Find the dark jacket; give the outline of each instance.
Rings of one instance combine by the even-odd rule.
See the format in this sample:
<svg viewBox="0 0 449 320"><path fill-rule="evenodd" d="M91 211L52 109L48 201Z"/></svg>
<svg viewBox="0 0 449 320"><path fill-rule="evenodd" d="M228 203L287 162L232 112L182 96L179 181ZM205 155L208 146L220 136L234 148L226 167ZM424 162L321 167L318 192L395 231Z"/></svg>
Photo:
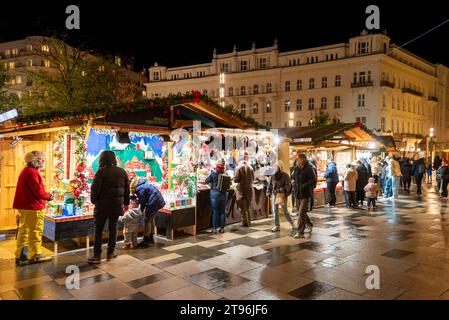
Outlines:
<svg viewBox="0 0 449 320"><path fill-rule="evenodd" d="M413 175L415 176L419 176L424 174L425 172L425 163L423 158L421 158L413 162L412 171ZM420 166L424 166L424 171L422 172L420 172Z"/></svg>
<svg viewBox="0 0 449 320"><path fill-rule="evenodd" d="M149 183L144 179L140 179L135 189L135 193L139 201L142 212L144 212L145 216L156 212L165 206L165 201L160 191L155 187Z"/></svg>
<svg viewBox="0 0 449 320"><path fill-rule="evenodd" d="M404 162L401 169L403 177L406 181L410 181L408 180L411 179L412 173L412 165L408 162Z"/></svg>
<svg viewBox="0 0 449 320"><path fill-rule="evenodd" d="M212 170L209 176L206 178L205 183L211 185L211 190L217 191L220 192L217 189L219 175L221 174L217 171L216 170ZM220 173L222 174L224 173ZM225 193L224 191L223 193Z"/></svg>
<svg viewBox="0 0 449 320"><path fill-rule="evenodd" d="M311 197L311 192L313 192L313 186L316 185L316 176L311 165L307 162L302 169L298 167L295 168L292 175L293 185L293 191L292 196L297 199L307 199Z"/></svg>
<svg viewBox="0 0 449 320"><path fill-rule="evenodd" d="M362 163L366 169L367 171L368 178L371 177L372 177L372 173L371 166L365 158L362 162Z"/></svg>
<svg viewBox="0 0 449 320"><path fill-rule="evenodd" d="M282 172L278 175L275 174L270 177L270 179L267 190L267 196L271 196L273 194L279 193L281 192L286 193L287 197L291 194L292 190L292 186L290 177L287 173L283 172Z"/></svg>
<svg viewBox="0 0 449 320"><path fill-rule="evenodd" d="M312 168L315 175L315 182L313 186L312 185L312 189L315 189L317 185L317 180L318 174L316 161L314 160L310 161L309 162L309 163Z"/></svg>
<svg viewBox="0 0 449 320"><path fill-rule="evenodd" d="M364 187L368 184L368 180L369 176L368 175L368 171L363 163L357 166L357 172L358 176L356 184L356 190L364 190Z"/></svg>
<svg viewBox="0 0 449 320"><path fill-rule="evenodd" d="M103 151L100 156L99 163L100 168L95 175L91 188L91 201L95 206L96 213L113 217L114 216L119 216L123 214L123 206L129 205L130 201L130 183L127 174L125 170L117 166L115 155L112 151Z"/></svg>
<svg viewBox="0 0 449 320"><path fill-rule="evenodd" d="M328 182L338 183L339 178L338 174L337 167L336 163L334 161L330 161L327 165L326 167L326 171L324 175Z"/></svg>
<svg viewBox="0 0 449 320"><path fill-rule="evenodd" d="M443 181L445 182L449 181L449 167L447 166L442 166L441 175Z"/></svg>
<svg viewBox="0 0 449 320"><path fill-rule="evenodd" d="M254 172L252 168L245 162L241 162L236 168L233 181L235 183L237 183L236 192L236 200L241 200L250 201L252 200L253 186L252 186L254 179Z"/></svg>

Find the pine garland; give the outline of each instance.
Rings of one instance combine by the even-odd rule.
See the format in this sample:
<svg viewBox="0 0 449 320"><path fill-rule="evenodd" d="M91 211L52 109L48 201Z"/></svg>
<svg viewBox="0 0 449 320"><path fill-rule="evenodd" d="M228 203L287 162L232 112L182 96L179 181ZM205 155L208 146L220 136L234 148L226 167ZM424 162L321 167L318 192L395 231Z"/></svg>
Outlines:
<svg viewBox="0 0 449 320"><path fill-rule="evenodd" d="M76 142L75 157L77 165L74 174L74 178L71 182L75 199L75 206L79 208L83 206L85 199L88 195L88 183L87 185L88 174L86 170L86 165L87 161L86 156L85 136L86 128L83 126L74 131Z"/></svg>
<svg viewBox="0 0 449 320"><path fill-rule="evenodd" d="M112 115L138 112L148 110L158 110L167 115L169 114L171 106L191 102L195 103L202 102L208 106L222 112L227 112L231 117L245 122L248 124L261 128L267 128L257 122L252 118L245 116L242 112L235 110L229 106L223 108L214 100L206 95L203 95L197 91L192 91L185 94L170 95L164 98L141 98L131 103L109 106L96 107L94 108L87 106L82 107L76 110L47 110L43 112L34 114L21 114L17 119L18 126L22 128L25 124L48 123L57 122L63 120L85 120L89 117L97 118L108 115Z"/></svg>
<svg viewBox="0 0 449 320"><path fill-rule="evenodd" d="M62 182L64 175L64 139L65 133L63 133L59 132L56 139L53 152L55 167L55 169L53 179L53 188L57 190L60 186Z"/></svg>

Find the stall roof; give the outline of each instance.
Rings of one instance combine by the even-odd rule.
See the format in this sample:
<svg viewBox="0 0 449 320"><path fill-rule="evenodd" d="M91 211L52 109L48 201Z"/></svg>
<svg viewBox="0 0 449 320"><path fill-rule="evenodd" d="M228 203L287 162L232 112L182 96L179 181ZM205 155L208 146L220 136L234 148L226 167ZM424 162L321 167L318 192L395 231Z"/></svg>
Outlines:
<svg viewBox="0 0 449 320"><path fill-rule="evenodd" d="M376 136L376 139L382 143L385 147L385 150L388 151L395 151L396 149L396 144L393 136Z"/></svg>
<svg viewBox="0 0 449 320"><path fill-rule="evenodd" d="M352 140L360 142L364 142L376 140L376 136L368 129L365 126L354 123L340 123L338 124L334 124L316 127L302 127L292 128L278 129L279 134L290 139L292 145L298 144L299 145L317 145L326 140ZM380 140L379 142L383 144Z"/></svg>

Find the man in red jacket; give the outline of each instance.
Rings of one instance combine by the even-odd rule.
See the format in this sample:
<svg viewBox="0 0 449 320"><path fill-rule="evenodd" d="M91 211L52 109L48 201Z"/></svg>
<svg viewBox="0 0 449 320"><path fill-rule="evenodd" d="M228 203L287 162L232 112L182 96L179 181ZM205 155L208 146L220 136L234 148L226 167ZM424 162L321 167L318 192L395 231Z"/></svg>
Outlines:
<svg viewBox="0 0 449 320"><path fill-rule="evenodd" d="M25 155L25 161L27 165L22 171L19 176L13 206L13 208L19 210L19 223L17 241L16 260L16 264L21 266L31 263L42 262L51 260L51 257L45 257L42 253L42 238L44 226L45 202L53 199L53 195L45 191L44 183L42 178L39 173L39 169L44 168L45 154L36 150ZM28 258L24 253L24 248L28 248L29 252Z"/></svg>

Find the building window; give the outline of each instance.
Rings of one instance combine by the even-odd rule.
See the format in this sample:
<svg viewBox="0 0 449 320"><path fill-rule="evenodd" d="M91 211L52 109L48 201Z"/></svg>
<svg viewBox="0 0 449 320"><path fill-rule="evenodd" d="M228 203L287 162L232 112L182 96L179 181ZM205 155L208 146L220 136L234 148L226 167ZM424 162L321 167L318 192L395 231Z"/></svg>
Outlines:
<svg viewBox="0 0 449 320"><path fill-rule="evenodd" d="M231 97L233 96L234 92L233 91L233 87L230 87L228 90L228 96Z"/></svg>
<svg viewBox="0 0 449 320"><path fill-rule="evenodd" d="M241 95L246 95L246 87L245 86L241 86L240 96Z"/></svg>
<svg viewBox="0 0 449 320"><path fill-rule="evenodd" d="M272 93L272 84L271 83L267 83L267 93Z"/></svg>
<svg viewBox="0 0 449 320"><path fill-rule="evenodd" d="M386 96L387 95L383 94L382 99L382 107L384 107L385 109L386 105Z"/></svg>
<svg viewBox="0 0 449 320"><path fill-rule="evenodd" d="M381 132L385 132L386 130L386 121L385 117L381 117Z"/></svg>
<svg viewBox="0 0 449 320"><path fill-rule="evenodd" d="M397 131L395 132L399 133L400 132L400 128L399 121L397 121L396 124Z"/></svg>
<svg viewBox="0 0 449 320"><path fill-rule="evenodd" d="M366 81L366 73L364 72L360 72L359 75L359 83L365 83Z"/></svg>
<svg viewBox="0 0 449 320"><path fill-rule="evenodd" d="M335 85L336 87L340 87L341 85L341 77L342 76L338 75L335 77Z"/></svg>
<svg viewBox="0 0 449 320"><path fill-rule="evenodd" d="M209 92L205 89L204 91L203 89L203 95L207 95L208 93Z"/></svg>
<svg viewBox="0 0 449 320"><path fill-rule="evenodd" d="M267 121L266 124L266 126L271 128L272 126L272 125L271 121Z"/></svg>
<svg viewBox="0 0 449 320"><path fill-rule="evenodd" d="M339 109L341 106L341 100L340 96L335 96L334 101L334 108Z"/></svg>
<svg viewBox="0 0 449 320"><path fill-rule="evenodd" d="M49 52L49 46L47 45L42 45L41 47L41 51L45 52Z"/></svg>
<svg viewBox="0 0 449 320"><path fill-rule="evenodd" d="M50 66L50 61L49 60L45 60L43 61L44 67L45 67L49 68Z"/></svg>
<svg viewBox="0 0 449 320"><path fill-rule="evenodd" d="M323 77L322 80L322 88L327 88L327 77Z"/></svg>
<svg viewBox="0 0 449 320"><path fill-rule="evenodd" d="M272 105L271 101L267 101L269 102L266 102L266 113L271 113L272 111Z"/></svg>
<svg viewBox="0 0 449 320"><path fill-rule="evenodd" d="M395 105L394 107L395 101L393 96L391 100L392 109L394 109Z"/></svg>
<svg viewBox="0 0 449 320"><path fill-rule="evenodd" d="M367 79L368 83L371 83L371 71L368 71L367 74Z"/></svg>
<svg viewBox="0 0 449 320"><path fill-rule="evenodd" d="M285 92L289 92L290 90L290 81L286 81L285 84Z"/></svg>
<svg viewBox="0 0 449 320"><path fill-rule="evenodd" d="M259 90L258 92L258 86L256 83L253 87L253 94L256 94L254 95L258 94Z"/></svg>
<svg viewBox="0 0 449 320"><path fill-rule="evenodd" d="M289 112L291 108L291 102L288 98L287 100L285 100L284 106L284 110L285 112Z"/></svg>
<svg viewBox="0 0 449 320"><path fill-rule="evenodd" d="M240 71L247 71L248 69L248 61L244 60L243 60L241 61L240 62Z"/></svg>
<svg viewBox="0 0 449 320"><path fill-rule="evenodd" d="M302 111L302 101L301 99L297 99L296 104L296 111Z"/></svg>
<svg viewBox="0 0 449 320"><path fill-rule="evenodd" d="M241 104L240 109L241 113L244 115L246 115L246 104Z"/></svg>
<svg viewBox="0 0 449 320"><path fill-rule="evenodd" d="M221 66L221 72L229 72L229 63L222 63Z"/></svg>
<svg viewBox="0 0 449 320"><path fill-rule="evenodd" d="M322 97L321 100L321 109L327 109L327 99L326 97Z"/></svg>
<svg viewBox="0 0 449 320"><path fill-rule="evenodd" d="M284 128L287 128L288 127L288 123L286 120L284 123Z"/></svg>
<svg viewBox="0 0 449 320"><path fill-rule="evenodd" d="M296 123L296 127L302 127L302 125L301 121L297 121Z"/></svg>
<svg viewBox="0 0 449 320"><path fill-rule="evenodd" d="M314 79L312 78L310 79L309 80L309 89L314 89Z"/></svg>
<svg viewBox="0 0 449 320"><path fill-rule="evenodd" d="M358 107L365 107L365 94L359 94L358 97Z"/></svg>
<svg viewBox="0 0 449 320"><path fill-rule="evenodd" d="M358 122L362 122L364 126L365 124L366 126L366 120L367 120L366 116L361 116L363 117L357 117L356 120Z"/></svg>
<svg viewBox="0 0 449 320"><path fill-rule="evenodd" d="M297 80L297 91L303 90L302 89L302 80Z"/></svg>
<svg viewBox="0 0 449 320"><path fill-rule="evenodd" d="M30 67L34 66L33 65L33 60L31 59L30 58L27 62L27 66Z"/></svg>
<svg viewBox="0 0 449 320"><path fill-rule="evenodd" d="M154 80L157 81L159 80L159 72L154 72Z"/></svg>
<svg viewBox="0 0 449 320"><path fill-rule="evenodd" d="M308 104L308 109L310 110L314 110L314 98L310 98Z"/></svg>
<svg viewBox="0 0 449 320"><path fill-rule="evenodd" d="M359 42L358 45L358 54L363 54L368 53L368 42Z"/></svg>
<svg viewBox="0 0 449 320"><path fill-rule="evenodd" d="M260 58L259 63L260 61L260 67L261 69L268 68L268 59L266 58Z"/></svg>
<svg viewBox="0 0 449 320"><path fill-rule="evenodd" d="M255 114L258 114L259 108L258 103L254 103L253 106L253 112L251 113Z"/></svg>

